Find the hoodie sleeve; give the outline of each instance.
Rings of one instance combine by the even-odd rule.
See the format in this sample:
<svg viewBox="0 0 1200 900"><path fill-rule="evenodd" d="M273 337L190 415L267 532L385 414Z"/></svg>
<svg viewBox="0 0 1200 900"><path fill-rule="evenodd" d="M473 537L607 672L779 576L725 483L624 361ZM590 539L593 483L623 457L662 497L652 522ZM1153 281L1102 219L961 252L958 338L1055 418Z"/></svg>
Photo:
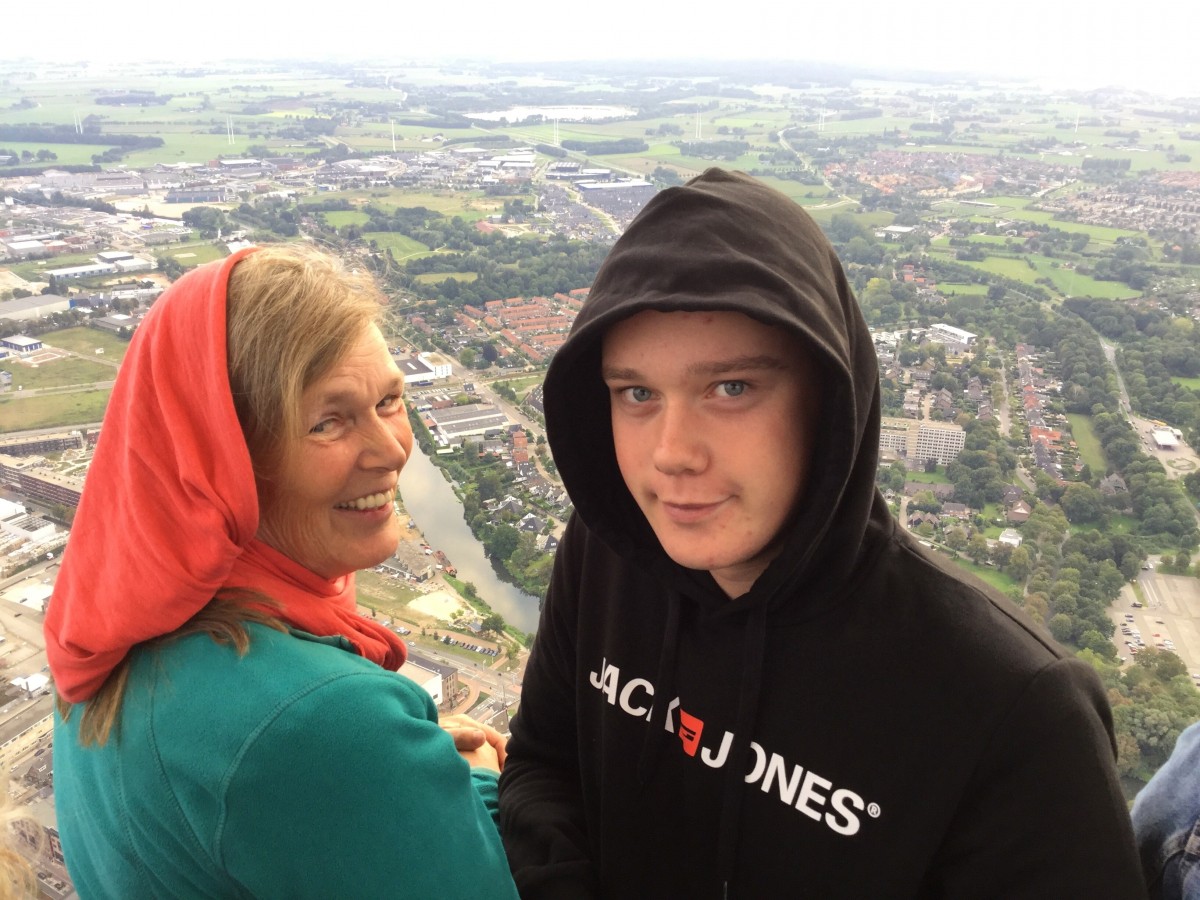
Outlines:
<svg viewBox="0 0 1200 900"><path fill-rule="evenodd" d="M598 897L595 869L590 854L580 776L575 699L578 578L571 560L584 531L573 516L557 553L537 635L525 673L520 710L513 722L506 763L500 781L500 824L509 863L522 898L570 899Z"/></svg>
<svg viewBox="0 0 1200 900"><path fill-rule="evenodd" d="M1039 672L998 728L968 787L961 810L927 876L926 892L933 896L957 897L1000 896L1008 898L1080 897L1146 897L1126 805L1117 777L1111 714L1098 679L1087 665L1075 659L1060 659Z"/></svg>

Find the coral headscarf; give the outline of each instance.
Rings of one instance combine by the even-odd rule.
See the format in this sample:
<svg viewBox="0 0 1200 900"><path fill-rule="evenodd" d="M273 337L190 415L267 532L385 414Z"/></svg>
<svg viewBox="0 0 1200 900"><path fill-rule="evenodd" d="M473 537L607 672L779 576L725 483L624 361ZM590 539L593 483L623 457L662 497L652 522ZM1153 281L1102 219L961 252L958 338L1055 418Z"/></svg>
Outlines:
<svg viewBox="0 0 1200 900"><path fill-rule="evenodd" d="M132 341L115 385L45 622L46 651L58 693L73 704L92 697L134 644L174 631L205 606L222 586L251 588L281 603L283 620L314 635L344 635L360 654L393 671L405 661L405 645L392 631L356 613L353 572L329 582L255 539L259 514L252 464L233 403L227 370L226 335L226 290L232 269L253 248L189 272L163 294L148 313Z"/></svg>

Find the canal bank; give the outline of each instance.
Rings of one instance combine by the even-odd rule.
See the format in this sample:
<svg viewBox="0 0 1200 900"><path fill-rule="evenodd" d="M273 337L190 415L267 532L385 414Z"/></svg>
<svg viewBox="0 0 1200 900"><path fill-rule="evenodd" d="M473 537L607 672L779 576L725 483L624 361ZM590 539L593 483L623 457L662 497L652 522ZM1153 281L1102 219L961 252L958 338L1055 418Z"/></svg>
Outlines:
<svg viewBox="0 0 1200 900"><path fill-rule="evenodd" d="M539 599L500 579L497 575L478 540L474 536L464 518L462 505L442 471L433 464L416 443L400 477L399 492L405 509L431 546L444 552L457 571L457 579L474 584L479 597L508 623L525 632L536 630L539 612Z"/></svg>

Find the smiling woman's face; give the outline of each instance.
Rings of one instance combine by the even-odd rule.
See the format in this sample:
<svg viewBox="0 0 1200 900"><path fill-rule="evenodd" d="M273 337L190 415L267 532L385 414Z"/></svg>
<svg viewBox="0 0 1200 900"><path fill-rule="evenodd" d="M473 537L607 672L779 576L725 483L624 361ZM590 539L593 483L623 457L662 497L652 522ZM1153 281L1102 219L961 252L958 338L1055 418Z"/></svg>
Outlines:
<svg viewBox="0 0 1200 900"><path fill-rule="evenodd" d="M279 464L259 485L261 513L258 536L264 542L319 575L330 579L379 564L394 552L399 540L399 523L393 507L398 476L411 451L413 437L402 398L404 381L378 328L372 324L328 374L304 390L301 402L302 433L286 437Z"/></svg>

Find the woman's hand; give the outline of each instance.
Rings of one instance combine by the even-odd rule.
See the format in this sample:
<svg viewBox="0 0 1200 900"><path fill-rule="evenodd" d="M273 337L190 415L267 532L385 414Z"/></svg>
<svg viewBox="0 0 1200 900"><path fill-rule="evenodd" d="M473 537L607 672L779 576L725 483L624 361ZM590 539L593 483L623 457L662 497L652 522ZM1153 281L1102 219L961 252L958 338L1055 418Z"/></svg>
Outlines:
<svg viewBox="0 0 1200 900"><path fill-rule="evenodd" d="M496 730L465 715L455 714L439 717L439 725L451 735L459 754L473 767L489 768L497 772L502 771L506 757L506 747L507 739Z"/></svg>

